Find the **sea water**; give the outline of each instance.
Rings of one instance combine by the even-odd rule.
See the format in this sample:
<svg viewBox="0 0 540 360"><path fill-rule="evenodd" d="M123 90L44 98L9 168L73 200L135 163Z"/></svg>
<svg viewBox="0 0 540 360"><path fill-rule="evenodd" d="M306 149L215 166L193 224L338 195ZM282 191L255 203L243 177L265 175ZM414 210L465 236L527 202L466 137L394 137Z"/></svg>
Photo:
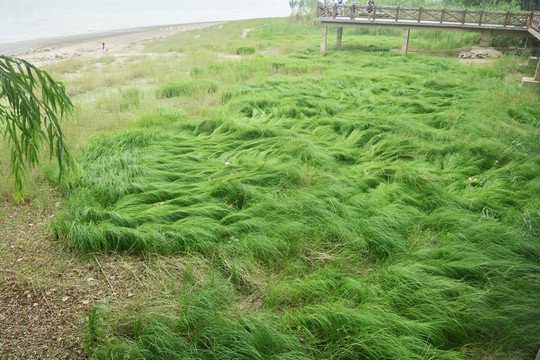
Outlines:
<svg viewBox="0 0 540 360"><path fill-rule="evenodd" d="M63 36L85 34L104 31L156 25L181 24L199 22L233 20L253 18L287 16L289 12L288 0L218 0L199 1L177 0L23 0L0 0L0 44L14 42Z"/></svg>

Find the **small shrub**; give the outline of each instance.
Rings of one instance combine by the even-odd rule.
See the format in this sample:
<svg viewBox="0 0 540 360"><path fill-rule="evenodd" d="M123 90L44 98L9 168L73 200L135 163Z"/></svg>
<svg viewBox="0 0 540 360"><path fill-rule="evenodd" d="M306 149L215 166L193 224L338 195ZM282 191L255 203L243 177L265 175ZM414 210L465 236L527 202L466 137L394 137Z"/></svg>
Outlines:
<svg viewBox="0 0 540 360"><path fill-rule="evenodd" d="M137 108L139 106L140 102L140 96L139 89L137 88L130 88L120 91L121 97L120 109L124 110L125 109L129 109L127 108L133 107Z"/></svg>
<svg viewBox="0 0 540 360"><path fill-rule="evenodd" d="M215 93L218 87L216 83L211 81L205 80L188 80L190 81L174 82L168 82L164 84L158 89L157 93L158 97L167 98L175 97L180 96L186 96L199 95L207 93Z"/></svg>
<svg viewBox="0 0 540 360"><path fill-rule="evenodd" d="M194 78L204 73L204 69L203 69L199 67L195 66L195 67L191 69L190 73L191 77L195 77Z"/></svg>
<svg viewBox="0 0 540 360"><path fill-rule="evenodd" d="M175 52L178 53L183 53L184 51L184 49L180 47L177 48L171 47L168 50L169 53Z"/></svg>
<svg viewBox="0 0 540 360"><path fill-rule="evenodd" d="M138 88L129 88L125 89L118 89L118 91L114 91L108 92L99 98L98 103L99 108L105 111L110 112L114 112L123 111L127 110L131 108L138 108L140 101L140 93Z"/></svg>
<svg viewBox="0 0 540 360"><path fill-rule="evenodd" d="M243 46L238 48L237 47L236 54L239 55L250 55L255 53L256 51L257 50L253 47Z"/></svg>

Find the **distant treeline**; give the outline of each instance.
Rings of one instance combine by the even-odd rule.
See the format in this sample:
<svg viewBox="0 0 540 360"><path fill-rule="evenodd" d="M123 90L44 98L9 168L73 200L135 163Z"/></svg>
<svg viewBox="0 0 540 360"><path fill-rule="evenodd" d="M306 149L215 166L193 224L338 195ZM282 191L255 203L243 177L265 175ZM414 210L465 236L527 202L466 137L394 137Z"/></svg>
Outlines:
<svg viewBox="0 0 540 360"><path fill-rule="evenodd" d="M534 11L540 11L540 0L520 0L519 2L521 10Z"/></svg>
<svg viewBox="0 0 540 360"><path fill-rule="evenodd" d="M457 0L454 4L459 5L466 7L470 7L491 9L498 10L514 10L533 11L540 10L540 0L520 0L516 1L512 0L471 0Z"/></svg>
<svg viewBox="0 0 540 360"><path fill-rule="evenodd" d="M291 19L300 22L309 22L315 17L318 0L289 0L289 4L291 11Z"/></svg>
<svg viewBox="0 0 540 360"><path fill-rule="evenodd" d="M538 11L540 10L540 0L521 0L520 2L522 11L523 10Z"/></svg>

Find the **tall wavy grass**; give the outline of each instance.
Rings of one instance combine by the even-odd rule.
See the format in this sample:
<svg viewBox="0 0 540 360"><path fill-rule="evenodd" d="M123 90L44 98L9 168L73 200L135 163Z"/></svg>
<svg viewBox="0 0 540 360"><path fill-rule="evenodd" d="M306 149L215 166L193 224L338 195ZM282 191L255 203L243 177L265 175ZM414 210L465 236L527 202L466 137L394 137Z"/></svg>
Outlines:
<svg viewBox="0 0 540 360"><path fill-rule="evenodd" d="M176 313L135 317L129 331L118 329L95 345L94 358L295 359L401 359L532 358L538 349L540 328L540 202L540 171L538 131L540 104L536 91L503 82L500 73L491 67L468 67L450 59L360 51L319 53L308 51L284 57L253 58L196 68L191 77L216 85L223 105L206 110L197 118L170 109L143 114L133 127L96 138L78 158L85 175L71 180L67 210L54 226L59 237L81 252L105 251L150 252L207 258L212 278L204 287L187 275L180 280L183 290Z"/></svg>

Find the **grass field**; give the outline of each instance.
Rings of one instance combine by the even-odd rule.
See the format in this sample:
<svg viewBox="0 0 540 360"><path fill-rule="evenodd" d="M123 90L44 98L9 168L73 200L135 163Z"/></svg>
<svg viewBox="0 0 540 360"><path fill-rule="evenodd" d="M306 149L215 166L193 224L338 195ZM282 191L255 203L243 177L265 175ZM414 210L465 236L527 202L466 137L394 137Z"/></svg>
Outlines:
<svg viewBox="0 0 540 360"><path fill-rule="evenodd" d="M64 79L78 106L75 125L66 125L82 171L58 185L65 194L65 205L53 224L54 233L77 253L125 253L138 258L157 253L165 259L178 259L182 266L172 273L164 271L160 279L166 283L164 293L143 296L134 313L99 303L89 311L86 326L86 350L97 359L531 359L540 347L540 222L539 89L518 87L519 71L531 71L510 55L483 66L465 65L454 59L411 54L403 56L387 50L400 47L400 34L345 33L343 51L318 52L319 29L282 20L251 20L183 34L149 45L146 51L161 54L93 64L61 64L49 70ZM439 47L428 39L410 43L420 51L474 43L476 36L456 34ZM243 28L254 28L244 40L240 35ZM55 182L55 168L48 168L50 182ZM96 71L111 75L96 78Z"/></svg>

